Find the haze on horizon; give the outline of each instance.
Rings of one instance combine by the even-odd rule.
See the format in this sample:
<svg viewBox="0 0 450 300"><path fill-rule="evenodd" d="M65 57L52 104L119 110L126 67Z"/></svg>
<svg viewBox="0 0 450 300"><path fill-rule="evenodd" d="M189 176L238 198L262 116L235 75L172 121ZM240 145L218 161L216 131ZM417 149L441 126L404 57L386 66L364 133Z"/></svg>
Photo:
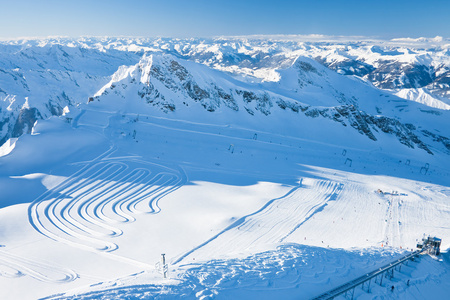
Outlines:
<svg viewBox="0 0 450 300"><path fill-rule="evenodd" d="M440 0L431 0L426 2L415 0L381 1L360 1L356 0L336 1L331 0L309 1L280 0L275 3L267 0L254 0L240 1L236 0L220 1L192 0L188 1L178 0L155 1L151 0L132 0L128 1L108 0L86 1L88 0L70 1L45 0L39 1L26 0L18 1L10 1L0 0L3 14L0 20L0 39L27 37L63 36L75 37L82 36L209 37L217 36L295 34L307 35L312 34L346 36L368 36L384 38L409 37L413 38L442 36L446 38L450 37L450 29L448 15L450 8L450 1Z"/></svg>

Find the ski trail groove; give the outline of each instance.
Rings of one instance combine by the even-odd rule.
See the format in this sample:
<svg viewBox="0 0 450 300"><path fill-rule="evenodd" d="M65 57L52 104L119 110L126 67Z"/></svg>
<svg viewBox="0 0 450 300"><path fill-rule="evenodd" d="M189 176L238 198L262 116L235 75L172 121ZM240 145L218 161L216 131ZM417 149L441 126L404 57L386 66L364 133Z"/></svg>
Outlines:
<svg viewBox="0 0 450 300"><path fill-rule="evenodd" d="M74 271L34 261L17 256L4 251L0 251L0 266L3 266L9 269L9 271L0 271L0 276L11 278L16 278L26 276L28 276L40 281L50 283L67 283L75 280L78 276Z"/></svg>
<svg viewBox="0 0 450 300"><path fill-rule="evenodd" d="M306 214L303 220L291 230L288 234L281 238L279 242L284 242L284 240L297 230L302 225L310 219L317 213L321 211L328 205L328 201L335 201L342 190L344 185L342 184L337 184L339 185L334 185L333 188L332 192L327 196L326 196L322 202L310 208Z"/></svg>
<svg viewBox="0 0 450 300"><path fill-rule="evenodd" d="M283 242L296 230L316 214L323 210L329 201L336 201L343 188L343 184L325 180L314 180L311 186L297 186L291 189L286 195L269 201L263 208L252 214L243 217L238 220L218 234L205 242L174 260L174 264L178 263L197 251L200 256L203 254L208 257L212 254L218 255L230 252L240 252L250 248Z"/></svg>
<svg viewBox="0 0 450 300"><path fill-rule="evenodd" d="M157 201L182 186L187 180L186 176L180 168L174 168L134 159L127 160L122 157L116 160L104 155L98 159L88 162L87 165L54 188L43 194L30 204L28 211L30 224L41 234L53 240L84 249L107 252L116 250L119 246L108 239L122 235L123 231L119 228L121 223L132 222L136 220L135 215L145 213L156 213L161 212Z"/></svg>

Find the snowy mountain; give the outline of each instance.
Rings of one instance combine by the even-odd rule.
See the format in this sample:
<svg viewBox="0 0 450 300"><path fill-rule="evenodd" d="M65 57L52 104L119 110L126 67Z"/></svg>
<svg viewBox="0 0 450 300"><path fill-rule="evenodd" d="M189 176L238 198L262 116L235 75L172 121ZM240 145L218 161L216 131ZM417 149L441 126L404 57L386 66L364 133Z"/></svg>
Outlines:
<svg viewBox="0 0 450 300"><path fill-rule="evenodd" d="M0 119L1 129L0 144L4 143L8 138L31 132L31 127L37 119L63 114L64 108L73 109L97 92L121 65L136 64L144 53L161 52L203 64L232 75L237 81L252 82L279 82L281 73L276 70L289 68L299 56L309 57L337 72L349 76L358 76L382 89L388 89L400 97L419 102L434 108L449 109L449 78L450 74L449 41L444 39L376 41L341 40L325 42L314 37L294 36L290 37L275 36L270 39L254 37L243 38L193 39L182 40L159 39L94 38L5 41L1 43L0 82L1 115Z"/></svg>
<svg viewBox="0 0 450 300"><path fill-rule="evenodd" d="M75 48L67 45L46 45L32 46L28 44L16 45L4 45L0 45L0 64L0 144L4 143L9 137L18 137L25 133L29 134L36 120L49 118L51 116L59 116L83 103L103 85L108 81L110 76L120 65L135 62L138 58L134 54L115 51L111 51L107 53L102 53L96 50L79 47Z"/></svg>
<svg viewBox="0 0 450 300"><path fill-rule="evenodd" d="M417 241L428 235L442 238L442 257L423 255L390 278L354 292L357 298L414 299L427 295L440 299L449 292L450 207L449 203L450 147L448 85L445 78L449 63L449 40L435 39L380 41L311 36L277 36L200 39L94 38L3 41L0 48L0 131L0 299L180 299L310 299L394 261L416 249Z"/></svg>
<svg viewBox="0 0 450 300"><path fill-rule="evenodd" d="M349 79L334 73L311 59L300 57L289 68L277 71L280 78L277 83L262 83L254 84L240 82L225 74L212 70L205 66L179 59L167 54L158 54L143 58L138 64L128 67L123 66L112 76L112 80L99 91L92 100L100 102L104 110L113 108L118 111L137 113L141 112L154 113L150 108L155 107L167 114L168 118L175 117L193 121L204 117L203 111L222 114L212 117L225 123L230 121L230 112L232 118L239 118L241 123L258 115L258 122L270 122L271 126L281 118L292 123L291 127L300 129L308 122L307 118L320 118L354 130L374 141L379 139L380 135L393 134L399 142L411 148L418 147L433 155L432 147L449 154L450 143L447 137L440 134L446 130L448 112L429 109L382 92L361 82ZM262 115L268 117L265 121Z"/></svg>

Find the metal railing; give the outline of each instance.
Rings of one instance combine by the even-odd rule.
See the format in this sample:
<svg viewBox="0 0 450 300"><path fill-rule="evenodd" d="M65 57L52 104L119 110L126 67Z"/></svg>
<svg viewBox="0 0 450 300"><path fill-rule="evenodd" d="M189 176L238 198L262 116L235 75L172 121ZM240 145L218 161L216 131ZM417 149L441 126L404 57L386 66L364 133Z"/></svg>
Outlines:
<svg viewBox="0 0 450 300"><path fill-rule="evenodd" d="M388 264L362 276L355 279L335 288L324 293L317 297L313 298L313 300L333 299L338 296L346 293L353 290L352 299L354 294L354 289L360 285L364 287L364 283L368 282L368 291L370 291L370 284L372 279L377 278L380 274L381 276L380 286L382 284L383 274L392 271L392 276L395 267L400 265L408 261L413 259L418 255L425 251L427 251L429 247L427 245L426 247L408 254L404 256L399 259Z"/></svg>

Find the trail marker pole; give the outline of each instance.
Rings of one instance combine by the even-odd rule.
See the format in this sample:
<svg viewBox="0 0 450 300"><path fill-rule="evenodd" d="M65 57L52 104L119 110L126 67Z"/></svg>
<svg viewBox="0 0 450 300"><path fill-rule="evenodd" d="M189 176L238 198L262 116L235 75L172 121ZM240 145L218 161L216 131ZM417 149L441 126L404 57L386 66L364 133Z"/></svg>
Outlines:
<svg viewBox="0 0 450 300"><path fill-rule="evenodd" d="M349 162L349 167L353 166L352 165L352 159L348 158L347 158L344 164L347 165L347 162Z"/></svg>
<svg viewBox="0 0 450 300"><path fill-rule="evenodd" d="M165 254L161 254L162 258L161 256L161 262L163 274L164 278L167 278L167 274L168 268L165 262Z"/></svg>
<svg viewBox="0 0 450 300"><path fill-rule="evenodd" d="M229 148L227 149L230 151L232 152L230 153L234 153L234 144L230 144Z"/></svg>

